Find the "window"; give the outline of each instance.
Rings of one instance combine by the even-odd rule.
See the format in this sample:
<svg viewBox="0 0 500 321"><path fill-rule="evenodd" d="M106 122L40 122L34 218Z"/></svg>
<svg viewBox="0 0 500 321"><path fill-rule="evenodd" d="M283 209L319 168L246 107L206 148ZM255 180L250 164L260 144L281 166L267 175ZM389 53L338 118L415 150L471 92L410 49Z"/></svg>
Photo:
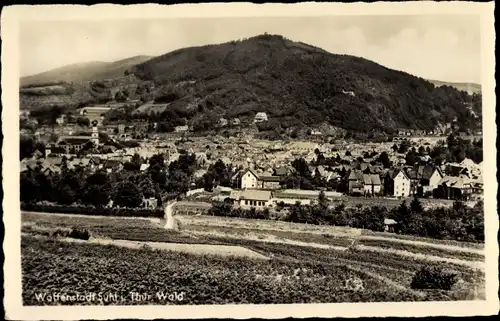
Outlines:
<svg viewBox="0 0 500 321"><path fill-rule="evenodd" d="M245 205L248 205L248 200L245 200Z"/></svg>

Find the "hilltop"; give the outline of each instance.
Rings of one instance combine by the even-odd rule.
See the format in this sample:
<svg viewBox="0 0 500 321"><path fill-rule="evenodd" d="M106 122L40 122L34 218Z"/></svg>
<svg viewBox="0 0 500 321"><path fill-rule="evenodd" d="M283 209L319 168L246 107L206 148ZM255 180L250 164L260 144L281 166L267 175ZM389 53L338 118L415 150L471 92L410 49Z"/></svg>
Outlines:
<svg viewBox="0 0 500 321"><path fill-rule="evenodd" d="M19 80L22 87L49 84L56 82L78 83L88 81L102 80L106 79L119 77L123 76L126 69L153 58L149 56L137 56L113 62L106 62L98 61L83 63L72 64L34 75L23 77Z"/></svg>
<svg viewBox="0 0 500 321"><path fill-rule="evenodd" d="M293 128L329 127L356 132L380 131L389 132L398 128L433 129L456 119L463 128L478 127L481 120L481 95L472 96L451 86L436 86L431 82L404 72L393 70L363 58L330 53L320 48L287 39L281 36L265 34L247 39L220 44L185 48L152 58L142 56L107 64L95 63L72 74L73 80L84 79L89 81L79 84L64 84L58 93L48 93L39 87L36 95L26 87L21 89L21 108L31 108L54 103L78 106L113 98L113 92L126 88L134 98L141 98L144 102L153 100L169 106L163 113L155 116L155 121L167 121L178 116L200 130L212 127L219 118L239 118L243 124L249 124L257 112L266 112L271 119L264 130L284 131ZM48 71L44 76L38 75L37 81L58 81L67 73ZM104 88L105 94L96 98L95 88ZM471 117L472 112L479 117Z"/></svg>

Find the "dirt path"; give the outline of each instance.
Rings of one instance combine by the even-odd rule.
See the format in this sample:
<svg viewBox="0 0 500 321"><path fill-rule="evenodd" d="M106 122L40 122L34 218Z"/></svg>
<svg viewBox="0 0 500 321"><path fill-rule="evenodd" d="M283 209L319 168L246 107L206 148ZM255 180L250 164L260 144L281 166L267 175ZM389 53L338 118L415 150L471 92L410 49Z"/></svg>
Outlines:
<svg viewBox="0 0 500 321"><path fill-rule="evenodd" d="M484 250L482 249L469 248L451 245L443 244L439 244L422 241L417 241L409 240L379 236L363 235L358 238L361 240L377 240L386 241L404 244L419 246L426 247L430 247L438 249L442 249L451 251L455 251L464 252L483 255L485 254Z"/></svg>
<svg viewBox="0 0 500 321"><path fill-rule="evenodd" d="M435 256L409 252L401 250L380 248L371 246L360 245L356 245L354 249L365 251L384 253L390 253L407 257L412 258L430 261L450 263L469 267L473 269L484 270L484 262L478 261L468 261L457 259Z"/></svg>

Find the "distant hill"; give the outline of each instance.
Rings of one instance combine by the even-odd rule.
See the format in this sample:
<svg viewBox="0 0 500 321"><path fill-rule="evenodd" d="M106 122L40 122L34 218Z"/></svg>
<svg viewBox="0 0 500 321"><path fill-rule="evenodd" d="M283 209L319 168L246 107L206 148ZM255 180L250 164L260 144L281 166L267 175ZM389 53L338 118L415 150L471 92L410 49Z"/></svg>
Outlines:
<svg viewBox="0 0 500 321"><path fill-rule="evenodd" d="M58 68L38 74L20 78L20 83L21 87L26 86L43 84L57 82L77 83L87 81L101 80L123 76L126 69L152 58L149 56L137 56L113 62L93 62L74 64Z"/></svg>
<svg viewBox="0 0 500 321"><path fill-rule="evenodd" d="M477 94L481 94L481 84L471 83L447 82L435 80L427 80L432 83L436 86L449 86L454 87L459 90L461 91L465 91L472 95L472 94L476 93Z"/></svg>
<svg viewBox="0 0 500 321"><path fill-rule="evenodd" d="M139 79L155 81L158 95L170 97L168 101L178 108L192 104L198 105L198 110L190 112L194 125L198 122L212 123L217 117L238 118L248 121L258 112L267 112L273 123L273 127L314 126L325 122L336 127L354 131L378 130L383 131L400 128L430 129L458 118L460 122L470 116L471 105L476 115L481 115L481 100L472 101L472 97L465 92L446 86L437 87L428 81L403 72L390 69L368 60L354 56L333 54L307 44L292 41L279 36L265 34L241 41L234 41L222 44L180 49L152 59L133 67L130 71Z"/></svg>

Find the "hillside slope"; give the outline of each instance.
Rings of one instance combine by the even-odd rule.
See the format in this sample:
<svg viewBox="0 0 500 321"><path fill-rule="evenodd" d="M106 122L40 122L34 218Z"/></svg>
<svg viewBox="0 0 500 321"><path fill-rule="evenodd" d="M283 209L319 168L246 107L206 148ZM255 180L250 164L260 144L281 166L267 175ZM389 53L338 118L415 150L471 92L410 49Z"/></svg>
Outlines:
<svg viewBox="0 0 500 321"><path fill-rule="evenodd" d="M159 95L167 96L179 105L198 105L197 111L190 114L197 122L204 121L213 122L216 117L238 117L248 122L256 112L263 111L268 113L275 125L285 127L300 125L310 126L324 122L344 129L356 131L384 130L399 128L432 129L438 124L451 122L456 116L459 120L470 118L470 104L477 115L481 115L481 99L447 86L436 87L430 82L399 71L392 70L365 59L346 55L333 54L306 44L291 41L280 36L266 34L241 41L234 41L218 45L185 48L151 59L132 68L131 72L140 79L154 81Z"/></svg>
<svg viewBox="0 0 500 321"><path fill-rule="evenodd" d="M58 68L34 75L21 78L20 81L20 86L30 86L56 82L79 82L101 80L123 76L125 70L135 65L153 58L149 56L136 56L133 57L113 62L93 62L74 64Z"/></svg>

